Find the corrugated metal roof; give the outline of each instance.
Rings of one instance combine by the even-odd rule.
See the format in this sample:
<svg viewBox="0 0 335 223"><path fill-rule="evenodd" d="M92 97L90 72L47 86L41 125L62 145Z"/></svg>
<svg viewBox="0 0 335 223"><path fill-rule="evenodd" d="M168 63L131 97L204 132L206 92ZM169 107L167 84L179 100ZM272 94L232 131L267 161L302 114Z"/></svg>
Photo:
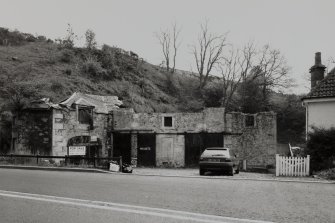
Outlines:
<svg viewBox="0 0 335 223"><path fill-rule="evenodd" d="M104 113L106 114L111 111L115 109L119 108L120 105L122 105L122 101L119 100L117 96L106 96L87 94L82 93L78 92L75 92L67 99L59 103L59 105L68 107L69 108L74 104L85 106L93 106L96 113Z"/></svg>

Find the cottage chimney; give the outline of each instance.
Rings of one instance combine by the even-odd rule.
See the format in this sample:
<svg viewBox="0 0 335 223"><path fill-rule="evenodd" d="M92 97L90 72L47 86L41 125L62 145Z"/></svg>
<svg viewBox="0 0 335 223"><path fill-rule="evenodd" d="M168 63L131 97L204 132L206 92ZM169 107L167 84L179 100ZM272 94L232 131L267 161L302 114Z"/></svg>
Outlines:
<svg viewBox="0 0 335 223"><path fill-rule="evenodd" d="M315 64L310 68L311 78L311 88L314 88L320 81L324 79L325 68L326 68L323 64L322 66L321 56L321 52L317 52L316 54L315 52Z"/></svg>

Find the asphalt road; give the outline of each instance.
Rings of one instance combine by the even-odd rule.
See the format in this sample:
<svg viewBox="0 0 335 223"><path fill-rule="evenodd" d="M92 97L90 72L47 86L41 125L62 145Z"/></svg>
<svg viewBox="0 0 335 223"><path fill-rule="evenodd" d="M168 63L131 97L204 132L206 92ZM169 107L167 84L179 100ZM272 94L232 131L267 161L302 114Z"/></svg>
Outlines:
<svg viewBox="0 0 335 223"><path fill-rule="evenodd" d="M220 179L145 176L68 172L4 169L0 169L0 222L197 222L252 222L245 219L279 222L335 222L335 214L333 210L335 205L335 184L280 182Z"/></svg>

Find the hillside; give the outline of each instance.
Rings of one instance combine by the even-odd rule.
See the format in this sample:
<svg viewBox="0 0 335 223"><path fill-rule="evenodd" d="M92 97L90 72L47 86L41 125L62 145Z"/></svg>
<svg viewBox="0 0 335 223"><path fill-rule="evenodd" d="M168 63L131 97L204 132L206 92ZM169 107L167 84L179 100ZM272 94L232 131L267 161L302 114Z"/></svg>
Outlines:
<svg viewBox="0 0 335 223"><path fill-rule="evenodd" d="M124 102L125 106L134 108L138 112L169 112L181 110L196 110L201 108L202 103L194 99L193 94L196 85L195 78L188 75L175 75L171 79L171 74L167 74L164 70L129 54L120 48L104 45L101 50L89 50L85 48L67 48L44 38L37 38L32 41L23 41L0 46L0 76L1 80L4 85L8 84L10 78L17 84L21 84L38 90L37 97L49 97L52 101L56 102L69 96L75 91L103 95L115 95L121 98ZM6 104L7 98L0 97L2 104ZM188 104L194 104L198 106L192 106ZM185 98L190 99L185 102Z"/></svg>

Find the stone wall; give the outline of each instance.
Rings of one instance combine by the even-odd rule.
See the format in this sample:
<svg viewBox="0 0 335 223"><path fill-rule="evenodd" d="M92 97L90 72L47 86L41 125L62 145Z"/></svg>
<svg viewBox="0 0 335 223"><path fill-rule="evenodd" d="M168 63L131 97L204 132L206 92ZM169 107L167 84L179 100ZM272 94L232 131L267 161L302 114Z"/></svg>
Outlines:
<svg viewBox="0 0 335 223"><path fill-rule="evenodd" d="M254 126L245 127L245 119L248 114L236 113L227 113L227 119L230 123L229 125L231 129L232 135L225 135L224 141L226 146L237 150L239 155L241 159L247 160L247 166L251 167L256 166L260 166L265 167L268 165L275 165L275 157L277 145L277 135L276 118L276 114L272 112L263 112L261 113L254 114Z"/></svg>
<svg viewBox="0 0 335 223"><path fill-rule="evenodd" d="M224 146L237 150L241 159L247 160L248 166L266 166L275 164L275 157L277 140L276 123L276 114L272 112L264 112L250 115L237 112L225 113L223 108L206 108L203 112L197 113L134 113L133 110L119 110L113 112L113 126L115 131L127 131L135 133L142 131L149 131L157 133L156 140L156 166L185 166L185 133L198 133L202 132L215 133L222 133L224 140ZM163 127L163 119L166 115L173 118L173 123L172 127ZM251 126L246 126L246 118L252 115L253 122ZM135 149L132 149L132 156L136 159Z"/></svg>
<svg viewBox="0 0 335 223"><path fill-rule="evenodd" d="M187 132L192 133L203 132L222 132L225 130L224 113L224 108L206 108L203 112L197 113L135 113L131 110L121 110L113 111L113 118L114 122L113 124L114 130L140 130L150 130L157 133L183 133ZM163 127L163 119L168 116L168 117L172 117L173 123L173 127Z"/></svg>
<svg viewBox="0 0 335 223"><path fill-rule="evenodd" d="M25 110L19 114L15 116L13 123L12 138L16 140L15 145L13 145L13 153L18 154L32 154L47 155L51 155L52 131L52 110Z"/></svg>
<svg viewBox="0 0 335 223"><path fill-rule="evenodd" d="M101 141L102 145L102 149L99 155L101 157L105 157L109 154L106 148L107 141L108 119L108 115L95 113L93 115L93 130L90 129L90 125L86 124L80 124L77 119L75 110L55 109L53 111L53 139L52 143L53 151L53 155L58 156L62 156L67 155L67 144L69 139L76 136L97 136Z"/></svg>

